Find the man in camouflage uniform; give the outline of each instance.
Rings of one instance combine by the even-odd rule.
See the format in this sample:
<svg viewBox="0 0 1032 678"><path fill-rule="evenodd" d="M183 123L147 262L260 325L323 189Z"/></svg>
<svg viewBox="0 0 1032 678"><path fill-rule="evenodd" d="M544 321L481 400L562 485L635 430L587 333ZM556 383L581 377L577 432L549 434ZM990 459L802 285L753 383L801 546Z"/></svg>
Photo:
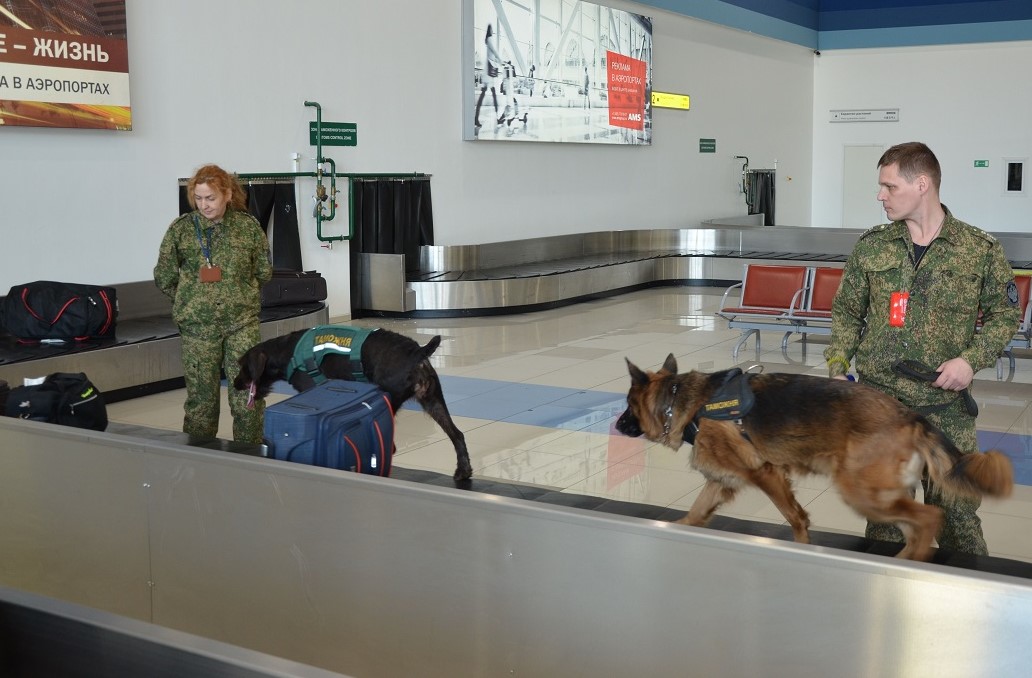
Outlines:
<svg viewBox="0 0 1032 678"><path fill-rule="evenodd" d="M231 384L239 369L238 358L260 341L260 294L262 285L272 276L268 241L257 221L247 213L244 190L233 177L217 166L207 165L198 170L187 186L187 196L193 211L174 220L163 237L154 276L157 286L173 300L173 317L181 333L183 364L187 391L183 431L196 437L215 438L218 431L221 395L220 367ZM228 397L233 420L233 437L237 442L261 443L264 423L264 400L248 410L248 394L229 387Z"/></svg>
<svg viewBox="0 0 1032 678"><path fill-rule="evenodd" d="M966 454L978 451L974 416L968 413L960 393L970 386L976 371L993 366L1016 330L1020 314L1013 273L1000 244L990 235L955 218L939 200L940 167L933 153L924 144L913 142L892 147L879 159L879 199L892 223L879 225L862 234L846 264L840 288L832 306L832 339L824 354L831 377L845 378L852 358L861 382L890 394L915 411L922 413ZM947 501L924 478L925 502L944 509L944 525L938 541L941 548L984 555L987 551L977 511L980 501L967 499ZM894 373L893 365L903 360L917 360L940 374L933 383ZM867 538L903 542L903 535L895 525L867 524ZM980 312L982 328L975 331Z"/></svg>

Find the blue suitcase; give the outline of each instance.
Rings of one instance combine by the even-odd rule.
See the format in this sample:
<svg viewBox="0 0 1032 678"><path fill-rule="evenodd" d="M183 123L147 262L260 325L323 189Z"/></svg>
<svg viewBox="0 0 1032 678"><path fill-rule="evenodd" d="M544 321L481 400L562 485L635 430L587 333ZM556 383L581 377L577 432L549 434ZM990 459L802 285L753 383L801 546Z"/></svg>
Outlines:
<svg viewBox="0 0 1032 678"><path fill-rule="evenodd" d="M388 396L373 384L341 380L329 380L309 390L268 407L265 413L264 436L269 449L268 456L276 459L374 475L389 476L394 436L394 416Z"/></svg>

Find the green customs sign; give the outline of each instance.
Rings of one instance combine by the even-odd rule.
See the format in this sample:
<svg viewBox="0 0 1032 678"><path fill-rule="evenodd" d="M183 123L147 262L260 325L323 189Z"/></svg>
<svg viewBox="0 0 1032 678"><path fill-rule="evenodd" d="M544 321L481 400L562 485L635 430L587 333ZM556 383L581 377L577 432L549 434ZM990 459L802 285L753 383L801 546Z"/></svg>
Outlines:
<svg viewBox="0 0 1032 678"><path fill-rule="evenodd" d="M357 123L332 122L321 122L321 140L317 139L316 129L317 127L317 122L310 122L310 144L315 147L320 140L323 146L357 146Z"/></svg>

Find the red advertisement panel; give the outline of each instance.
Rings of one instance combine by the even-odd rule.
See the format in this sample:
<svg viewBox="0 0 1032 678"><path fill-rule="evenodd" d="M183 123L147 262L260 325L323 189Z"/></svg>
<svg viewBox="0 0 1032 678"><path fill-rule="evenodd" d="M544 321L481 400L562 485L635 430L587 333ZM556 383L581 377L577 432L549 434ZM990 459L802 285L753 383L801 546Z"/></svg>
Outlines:
<svg viewBox="0 0 1032 678"><path fill-rule="evenodd" d="M516 0L463 0L463 38L467 51L463 67L463 138L472 141L593 143L627 145L650 145L652 140L651 103L653 21L650 17L581 0L536 0L530 4Z"/></svg>
<svg viewBox="0 0 1032 678"><path fill-rule="evenodd" d="M646 88L646 77L647 67L646 62L611 51L607 51L609 125L642 131L644 125Z"/></svg>
<svg viewBox="0 0 1032 678"><path fill-rule="evenodd" d="M132 126L129 87L128 57L124 0L8 0L0 3L0 126L68 127L128 130Z"/></svg>

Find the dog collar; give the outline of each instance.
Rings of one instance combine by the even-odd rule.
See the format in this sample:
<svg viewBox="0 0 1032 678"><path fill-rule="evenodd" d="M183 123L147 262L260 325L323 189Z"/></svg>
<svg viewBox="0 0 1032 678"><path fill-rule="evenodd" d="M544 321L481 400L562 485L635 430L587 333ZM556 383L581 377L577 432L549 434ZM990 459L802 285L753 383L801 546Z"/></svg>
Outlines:
<svg viewBox="0 0 1032 678"><path fill-rule="evenodd" d="M674 404L678 387L678 383L676 380L671 387L671 398L664 412L665 417L664 424L664 436L668 436L670 432L672 424L672 420L674 412Z"/></svg>

